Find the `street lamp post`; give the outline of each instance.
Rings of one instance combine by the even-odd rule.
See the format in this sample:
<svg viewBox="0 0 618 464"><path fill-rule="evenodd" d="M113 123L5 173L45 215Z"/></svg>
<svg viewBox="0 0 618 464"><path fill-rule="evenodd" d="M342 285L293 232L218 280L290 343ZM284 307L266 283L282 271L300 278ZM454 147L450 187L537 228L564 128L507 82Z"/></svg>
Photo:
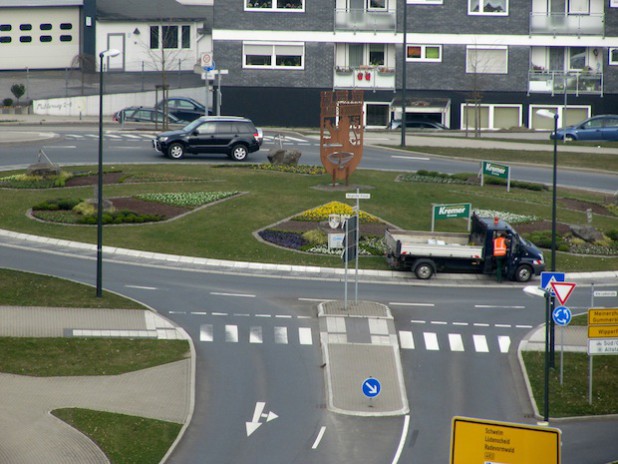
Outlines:
<svg viewBox="0 0 618 464"><path fill-rule="evenodd" d="M104 76L103 63L105 57L113 57L119 55L121 51L114 49L108 49L99 53L99 57L100 61L99 66L100 83L99 90L99 124L98 157L97 212L97 259L96 282L96 297L102 297L102 259L103 233L102 215L103 217L103 124L103 90Z"/></svg>
<svg viewBox="0 0 618 464"><path fill-rule="evenodd" d="M403 39L402 68L402 97L401 108L402 112L401 119L401 140L400 145L405 148L406 144L406 112L407 106L406 99L407 63L407 0L403 2Z"/></svg>

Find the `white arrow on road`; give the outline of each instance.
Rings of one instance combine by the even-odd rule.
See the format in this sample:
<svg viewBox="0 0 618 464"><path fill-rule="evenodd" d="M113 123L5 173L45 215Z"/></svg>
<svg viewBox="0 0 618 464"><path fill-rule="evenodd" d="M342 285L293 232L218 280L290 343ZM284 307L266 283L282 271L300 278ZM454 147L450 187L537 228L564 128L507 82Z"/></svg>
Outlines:
<svg viewBox="0 0 618 464"><path fill-rule="evenodd" d="M269 422L274 419L278 418L278 415L271 411L267 413L263 413L265 406L265 402L256 402L253 417L251 422L246 422L246 428L247 436L249 436L262 425L259 418L266 418L265 422Z"/></svg>

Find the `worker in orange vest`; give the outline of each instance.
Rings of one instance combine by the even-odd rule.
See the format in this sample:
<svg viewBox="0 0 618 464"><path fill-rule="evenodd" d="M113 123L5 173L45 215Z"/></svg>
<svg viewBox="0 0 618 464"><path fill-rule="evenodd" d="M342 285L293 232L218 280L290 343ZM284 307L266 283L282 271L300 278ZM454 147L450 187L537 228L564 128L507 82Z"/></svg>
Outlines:
<svg viewBox="0 0 618 464"><path fill-rule="evenodd" d="M497 235L494 239L493 248L493 255L495 259L496 263L496 276L497 282L502 282L503 278L502 274L504 266L504 259L507 253L507 246L506 239L503 233L497 233Z"/></svg>

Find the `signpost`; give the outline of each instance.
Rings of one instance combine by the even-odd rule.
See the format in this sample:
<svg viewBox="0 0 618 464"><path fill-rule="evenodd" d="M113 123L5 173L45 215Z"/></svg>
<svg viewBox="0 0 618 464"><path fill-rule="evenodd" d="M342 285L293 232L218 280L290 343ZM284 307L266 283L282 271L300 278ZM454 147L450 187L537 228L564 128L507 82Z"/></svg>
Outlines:
<svg viewBox="0 0 618 464"><path fill-rule="evenodd" d="M343 241L343 252L341 256L345 264L345 275L344 306L347 310L347 287L348 261L355 260L355 302L358 301L358 248L360 232L359 228L360 222L359 214L360 208L359 199L370 199L371 195L367 193L360 193L358 188L355 193L346 193L346 199L356 199L356 205L354 209L356 214L346 220L345 227L345 233Z"/></svg>
<svg viewBox="0 0 618 464"><path fill-rule="evenodd" d="M454 416L452 424L450 464L559 464L561 460L561 431L556 428L535 426L513 423L493 421Z"/></svg>
<svg viewBox="0 0 618 464"><path fill-rule="evenodd" d="M468 218L468 230L470 230L471 220L470 221L472 208L470 203L462 203L460 204L432 204L432 213L431 230L433 233L436 220L440 220L458 218Z"/></svg>
<svg viewBox="0 0 618 464"><path fill-rule="evenodd" d="M484 176L487 175L504 179L507 181L507 192L510 192L510 167L507 165L503 165L489 161L481 161L481 188L484 184Z"/></svg>
<svg viewBox="0 0 618 464"><path fill-rule="evenodd" d="M572 318L572 314L569 308L561 306L554 309L552 315L553 320L556 324L560 326L561 343L560 358L560 385L563 385L564 359L564 329L570 322Z"/></svg>
<svg viewBox="0 0 618 464"><path fill-rule="evenodd" d="M588 312L588 344L589 366L589 394L588 396L589 404L592 404L592 385L593 363L593 355L605 355L618 354L618 308L590 308Z"/></svg>

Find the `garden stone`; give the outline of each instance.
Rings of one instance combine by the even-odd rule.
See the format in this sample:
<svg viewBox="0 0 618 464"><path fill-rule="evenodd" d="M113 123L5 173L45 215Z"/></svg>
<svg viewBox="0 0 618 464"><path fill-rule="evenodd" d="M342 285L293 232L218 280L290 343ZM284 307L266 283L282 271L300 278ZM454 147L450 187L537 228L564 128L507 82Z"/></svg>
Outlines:
<svg viewBox="0 0 618 464"><path fill-rule="evenodd" d="M571 225L570 228L571 232L577 237L589 243L593 243L599 241L603 239L603 234L593 227L588 225Z"/></svg>
<svg viewBox="0 0 618 464"><path fill-rule="evenodd" d="M285 165L296 166L301 156L301 152L297 150L279 149L275 150L271 150L267 156L272 165Z"/></svg>

